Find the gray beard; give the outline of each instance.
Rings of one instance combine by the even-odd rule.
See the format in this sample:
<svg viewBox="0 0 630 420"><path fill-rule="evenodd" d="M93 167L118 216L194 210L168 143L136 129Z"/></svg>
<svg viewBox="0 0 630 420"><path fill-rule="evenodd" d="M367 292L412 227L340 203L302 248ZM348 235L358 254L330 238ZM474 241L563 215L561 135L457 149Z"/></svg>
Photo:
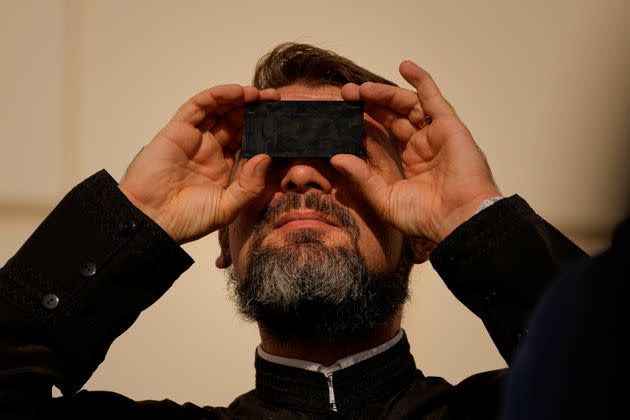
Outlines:
<svg viewBox="0 0 630 420"><path fill-rule="evenodd" d="M412 264L409 246L405 246L401 260L395 272L379 273L369 270L358 245L358 226L347 211L320 194L307 194L304 199L290 196L264 212L254 230L252 244L242 279L238 279L232 266L228 271L228 281L239 310L245 318L260 323L268 332L281 339L307 339L314 336L325 336L332 340L372 330L391 319L401 308L408 296L408 279ZM352 239L351 245L331 247L324 245L321 232L307 229L293 232L285 236L284 246L261 245L267 233L270 219L291 208L310 208L343 221Z"/></svg>

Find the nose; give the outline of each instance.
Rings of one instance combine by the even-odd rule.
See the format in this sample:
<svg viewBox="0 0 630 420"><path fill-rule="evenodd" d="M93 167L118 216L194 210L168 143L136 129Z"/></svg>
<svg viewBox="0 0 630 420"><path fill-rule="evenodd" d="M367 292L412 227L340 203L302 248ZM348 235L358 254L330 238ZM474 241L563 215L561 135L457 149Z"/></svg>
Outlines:
<svg viewBox="0 0 630 420"><path fill-rule="evenodd" d="M301 159L299 160L294 160L290 162L281 181L281 190L285 193L291 192L302 193L313 192L317 191L323 193L331 193L332 187L330 178L331 174L330 169L326 168L327 163L319 159Z"/></svg>

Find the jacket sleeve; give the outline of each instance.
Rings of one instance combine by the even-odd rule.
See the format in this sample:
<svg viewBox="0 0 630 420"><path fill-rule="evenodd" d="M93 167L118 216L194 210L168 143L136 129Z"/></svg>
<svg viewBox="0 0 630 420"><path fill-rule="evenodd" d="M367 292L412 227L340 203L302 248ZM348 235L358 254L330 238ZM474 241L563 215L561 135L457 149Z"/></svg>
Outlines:
<svg viewBox="0 0 630 420"><path fill-rule="evenodd" d="M521 339L527 332L526 326L531 311L546 288L559 270L569 262L589 256L552 226L535 213L521 197L516 195L504 199L484 210L459 227L440 244L431 255L430 261L447 286L459 300L482 320L503 358L509 363Z"/></svg>
<svg viewBox="0 0 630 420"><path fill-rule="evenodd" d="M54 384L66 395L73 394L83 386L104 358L111 343L132 325L141 312L155 302L193 261L159 226L132 205L119 190L115 181L104 170L81 183L68 194L42 223L16 254L0 271L0 413L13 412L21 407L34 407L51 398L51 389Z"/></svg>

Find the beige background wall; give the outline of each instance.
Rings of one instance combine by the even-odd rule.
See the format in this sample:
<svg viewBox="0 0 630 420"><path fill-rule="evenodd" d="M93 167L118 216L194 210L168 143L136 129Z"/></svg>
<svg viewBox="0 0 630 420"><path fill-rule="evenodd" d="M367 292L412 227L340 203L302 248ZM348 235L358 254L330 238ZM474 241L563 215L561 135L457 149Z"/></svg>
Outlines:
<svg viewBox="0 0 630 420"><path fill-rule="evenodd" d="M630 78L630 3L624 0L604 0L597 2L559 0L505 1L329 1L259 1L0 0L0 42L1 48L0 95L0 264L7 260L70 187L103 167L119 180L130 160L188 97L212 84L249 82L256 59L280 41L308 41L336 51L397 82L404 83L397 71L398 62L411 57L430 71L484 149L503 194L521 193L538 212L593 253L607 244L612 227L628 211ZM144 313L131 330L114 342L107 359L85 387L117 391L137 399L162 398L206 404L225 404L253 386L253 352L258 340L256 328L239 320L226 296L223 274L212 265L218 253L214 235L184 247L197 262L160 301ZM441 375L454 383L477 371L505 366L478 320L456 302L428 264L414 270L413 296L404 321L419 367L428 375Z"/></svg>

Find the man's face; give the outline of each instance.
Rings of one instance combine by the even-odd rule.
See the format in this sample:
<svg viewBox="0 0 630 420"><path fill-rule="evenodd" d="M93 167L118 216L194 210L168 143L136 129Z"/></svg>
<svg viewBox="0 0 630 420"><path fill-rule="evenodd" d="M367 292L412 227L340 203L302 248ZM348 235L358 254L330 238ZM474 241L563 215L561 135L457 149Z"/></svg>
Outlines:
<svg viewBox="0 0 630 420"><path fill-rule="evenodd" d="M251 235L259 213L268 205L288 193L306 194L310 192L328 195L338 204L349 211L359 228L358 244L369 268L377 271L390 270L396 267L400 258L402 243L402 236L400 232L384 223L375 215L370 206L352 185L324 159L294 159L274 161L267 176L266 194L241 212L237 218L229 227L229 247L236 274L240 277L246 264L251 243ZM335 222L322 219L316 212L306 211L293 211L283 215L289 222L269 232L263 243L278 246L286 245L286 235L301 229L311 229L322 233L325 245L347 245L351 241L347 229L343 226L335 226ZM400 180L402 175L395 159L396 153L387 132L382 126L367 116L365 126L367 160L372 164L373 168L392 181ZM342 100L339 88L334 86L314 87L292 85L278 89L282 100Z"/></svg>
<svg viewBox="0 0 630 420"><path fill-rule="evenodd" d="M233 266L233 280L237 285L257 270L251 264L259 264L260 251L265 249L267 259L275 253L284 253L283 265L306 266L308 273L319 270L326 263L336 265L325 269L314 281L327 276L337 279L336 270L356 266L353 270L374 273L372 280L382 275L386 277L398 272L403 252L403 236L399 231L380 220L356 188L325 159L278 159L273 161L267 176L265 194L244 209L228 228L229 250ZM389 181L394 182L401 179L398 154L385 129L366 115L364 129L366 162ZM282 100L341 100L340 88L332 86L314 87L292 85L278 89ZM308 284L302 298L311 301L310 293L330 294L331 292L311 291ZM274 289L284 289L281 283L268 285L264 285ZM291 272L295 267L282 267L281 271ZM242 162L234 169L239 172ZM356 277L358 273L345 273ZM343 290L343 285L334 287ZM264 298L255 296L253 300Z"/></svg>

